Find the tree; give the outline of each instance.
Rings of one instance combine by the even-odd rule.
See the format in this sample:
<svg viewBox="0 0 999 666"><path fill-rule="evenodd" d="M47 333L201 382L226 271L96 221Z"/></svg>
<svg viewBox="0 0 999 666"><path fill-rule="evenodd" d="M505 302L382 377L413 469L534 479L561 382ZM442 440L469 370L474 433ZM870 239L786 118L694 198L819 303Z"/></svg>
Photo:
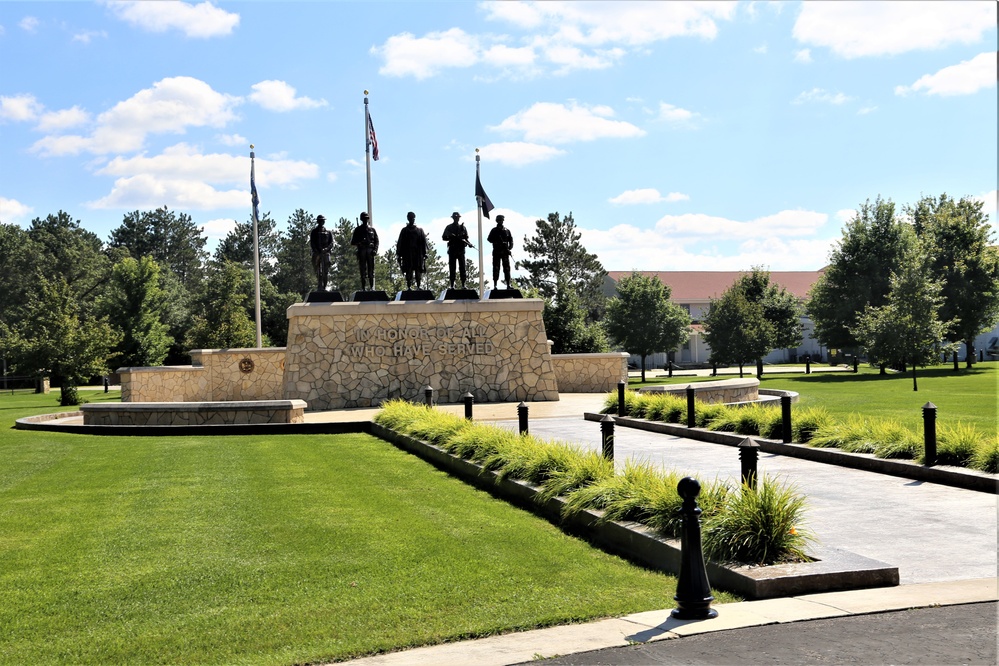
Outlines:
<svg viewBox="0 0 999 666"><path fill-rule="evenodd" d="M815 336L823 344L831 348L841 349L858 347L858 341L851 332L866 306L878 307L886 302L890 286L890 275L900 269L903 256L915 239L911 226L896 218L894 202L878 197L872 205L869 200L862 205L854 218L847 224L838 247L832 251L829 264L824 273L812 288L807 308L815 326Z"/></svg>
<svg viewBox="0 0 999 666"><path fill-rule="evenodd" d="M947 327L947 338L955 342L963 342L966 347L966 365L970 368L975 360L974 340L977 335L990 329L999 319L999 253L993 245L987 216L983 209L984 203L966 197L957 202L943 193L939 198L925 197L906 211L912 216L916 232L923 242L930 260L928 269L931 276L942 284L940 317Z"/></svg>
<svg viewBox="0 0 999 666"><path fill-rule="evenodd" d="M748 360L756 360L758 377L762 375L762 359L776 348L796 347L802 341L801 308L794 296L770 280L770 272L755 266L751 272L743 275L724 293L719 301L713 301L705 321L706 329L705 337L712 350L712 358L719 362L738 362L741 367Z"/></svg>
<svg viewBox="0 0 999 666"><path fill-rule="evenodd" d="M331 251L330 283L334 289L349 297L349 294L360 289L361 284L355 249L349 244L356 224L350 222L347 218L341 217L336 225L331 225L330 230L333 236L333 247Z"/></svg>
<svg viewBox="0 0 999 666"><path fill-rule="evenodd" d="M247 294L246 271L238 264L227 261L210 265L204 287L197 298L196 311L185 341L186 349L254 347L256 342L255 326L246 309Z"/></svg>
<svg viewBox="0 0 999 666"><path fill-rule="evenodd" d="M280 292L298 294L301 298L318 287L311 257L310 234L315 225L315 218L303 209L298 209L289 217L287 231L278 234L275 252L275 272L271 279L274 285Z"/></svg>
<svg viewBox="0 0 999 666"><path fill-rule="evenodd" d="M657 278L642 275L636 272L618 282L617 289L618 296L610 299L606 308L605 325L610 339L627 351L641 356L642 381L645 382L646 357L658 351L671 351L688 340L691 320L688 313L670 300L672 290Z"/></svg>
<svg viewBox="0 0 999 666"><path fill-rule="evenodd" d="M109 360L121 338L121 333L111 326L106 317L99 318L88 315L77 295L66 279L60 276L51 281L42 276L26 307L26 316L12 328L0 322L0 335L11 354L14 366L19 373L50 373L59 381L61 389L61 404L65 406L79 404L76 387L88 378L107 373Z"/></svg>
<svg viewBox="0 0 999 666"><path fill-rule="evenodd" d="M772 327L764 316L762 307L749 301L744 292L736 288L729 288L718 300L712 300L708 313L704 320L705 330L704 337L711 350L711 359L714 364L738 364L740 371L740 378L743 374L743 366L748 362L766 355L769 351L768 344L773 334Z"/></svg>
<svg viewBox="0 0 999 666"><path fill-rule="evenodd" d="M216 248L213 258L216 262L235 262L252 271L254 267L254 247L253 222L251 220L245 223L237 223ZM269 213L265 213L258 221L257 228L260 274L269 278L277 271L275 259L280 243L275 221L271 219Z"/></svg>
<svg viewBox="0 0 999 666"><path fill-rule="evenodd" d="M917 391L916 367L936 362L938 358L938 346L947 328L938 316L943 300L941 293L944 286L930 276L925 255L921 257L916 250L909 250L898 273L893 273L890 279L890 290L886 304L876 307L869 306L864 310L852 332L866 351L870 362L904 367L911 364L913 375L913 390Z"/></svg>
<svg viewBox="0 0 999 666"><path fill-rule="evenodd" d="M28 295L35 287L36 266L41 252L26 231L17 225L0 223L0 274L3 280L3 289L0 289L0 323L12 325L23 317L23 311Z"/></svg>
<svg viewBox="0 0 999 666"><path fill-rule="evenodd" d="M121 225L110 233L109 248L125 248L133 258L151 256L162 269L168 270L176 275L185 288L192 289L201 280L204 264L208 257L205 247L207 241L201 228L193 222L189 215L170 211L166 206L152 211L136 211L126 214Z"/></svg>
<svg viewBox="0 0 999 666"><path fill-rule="evenodd" d="M99 237L83 228L67 213L60 211L56 214L34 219L26 233L33 243L34 251L32 256L34 275L39 275L52 282L62 279L85 308L92 304L105 284L110 270L110 264L103 251L103 244Z"/></svg>
<svg viewBox="0 0 999 666"><path fill-rule="evenodd" d="M99 304L99 310L108 318L113 318L116 328L122 333L122 341L114 358L116 366L139 367L156 366L162 364L173 341L166 320L168 314L166 294L160 286L160 268L151 257L146 256L137 260L128 256L113 266L107 293Z"/></svg>
<svg viewBox="0 0 999 666"><path fill-rule="evenodd" d="M567 289L574 291L587 308L589 321L598 321L602 313L605 299L602 292L606 272L596 256L588 252L580 242L581 235L577 230L571 213L562 219L557 212L548 215L547 220L537 219L534 237L524 237L523 251L530 257L516 262L516 267L527 272L527 276L520 279L528 286L535 287L546 300L552 301L557 305L564 296Z"/></svg>
<svg viewBox="0 0 999 666"><path fill-rule="evenodd" d="M597 323L586 323L586 311L575 292L570 289L565 289L561 300L557 302L546 301L543 312L543 321L548 338L552 341L552 353L558 354L575 353L593 353L610 351L603 328Z"/></svg>

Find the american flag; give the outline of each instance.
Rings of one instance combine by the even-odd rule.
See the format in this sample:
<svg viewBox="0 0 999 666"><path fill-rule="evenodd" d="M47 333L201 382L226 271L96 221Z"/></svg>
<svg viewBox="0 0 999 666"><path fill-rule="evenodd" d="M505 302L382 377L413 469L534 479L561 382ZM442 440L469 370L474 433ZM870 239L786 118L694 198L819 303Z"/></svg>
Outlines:
<svg viewBox="0 0 999 666"><path fill-rule="evenodd" d="M368 145L371 150L372 157L376 162L379 158L379 152L377 140L370 114L369 112L367 115L368 139Z"/></svg>

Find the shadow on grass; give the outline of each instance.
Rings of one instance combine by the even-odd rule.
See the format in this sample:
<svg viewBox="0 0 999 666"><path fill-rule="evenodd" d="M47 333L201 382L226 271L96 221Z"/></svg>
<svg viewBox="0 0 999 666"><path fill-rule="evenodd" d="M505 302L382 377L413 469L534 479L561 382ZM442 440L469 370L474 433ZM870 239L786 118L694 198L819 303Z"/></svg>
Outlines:
<svg viewBox="0 0 999 666"><path fill-rule="evenodd" d="M764 373L763 380L774 379L786 380L791 379L805 383L835 384L840 383L861 382L900 381L905 380L911 382L912 377L911 370L904 373L898 372L893 372L883 375L876 372L871 372L855 374L851 372L847 373L815 373L808 375L793 373L776 373L768 375ZM954 378L984 374L987 370L975 368L969 369L962 368L959 372L954 372L952 368L919 368L917 372L917 379L931 379Z"/></svg>

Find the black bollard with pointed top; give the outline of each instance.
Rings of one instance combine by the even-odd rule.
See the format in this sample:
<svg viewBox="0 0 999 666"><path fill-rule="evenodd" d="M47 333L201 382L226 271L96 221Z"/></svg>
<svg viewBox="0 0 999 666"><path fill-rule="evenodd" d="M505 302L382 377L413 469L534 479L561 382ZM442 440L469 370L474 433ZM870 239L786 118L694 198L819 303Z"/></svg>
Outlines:
<svg viewBox="0 0 999 666"><path fill-rule="evenodd" d="M519 433L522 434L528 433L528 407L523 401L517 406L518 416Z"/></svg>
<svg viewBox="0 0 999 666"><path fill-rule="evenodd" d="M473 408L474 396L469 392L463 395L464 407L464 415L465 419L469 420L473 420Z"/></svg>
<svg viewBox="0 0 999 666"><path fill-rule="evenodd" d="M680 512L682 517L681 540L681 561L676 593L674 597L677 607L671 611L671 616L676 619L685 620L709 619L717 617L718 612L709 606L714 599L711 592L701 546L700 521L701 510L697 505L696 498L700 491L700 483L695 479L686 476L678 482L677 490L683 502Z"/></svg>

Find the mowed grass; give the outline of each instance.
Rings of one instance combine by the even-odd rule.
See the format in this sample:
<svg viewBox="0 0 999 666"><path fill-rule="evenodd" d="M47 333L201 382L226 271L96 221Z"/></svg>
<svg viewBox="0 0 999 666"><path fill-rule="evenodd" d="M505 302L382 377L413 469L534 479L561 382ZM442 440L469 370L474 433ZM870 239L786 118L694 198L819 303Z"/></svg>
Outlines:
<svg viewBox="0 0 999 666"><path fill-rule="evenodd" d="M912 391L912 373L880 375L877 369L862 365L857 374L850 372L814 372L808 376L802 373L768 374L765 367L761 388L784 389L799 392L800 398L799 407L823 407L838 421L845 421L854 414L872 418L894 419L921 433L923 425L922 407L929 401L937 406L937 423L955 425L959 422L973 426L984 434L995 433L999 419L999 362L978 363L970 370L963 368L956 374L950 365L918 369L917 377L918 391ZM655 384L688 384L694 382L734 378L726 373L717 377L679 377L629 382L629 388ZM755 369L747 365L745 377L754 377Z"/></svg>
<svg viewBox="0 0 999 666"><path fill-rule="evenodd" d="M0 395L0 660L4 663L219 663L282 664L322 662L405 647L672 606L676 579L633 566L569 536L550 524L481 492L372 436L102 437L9 430L15 416L61 410L52 396ZM114 399L114 395L84 394L90 400ZM716 592L719 602L733 598Z"/></svg>

